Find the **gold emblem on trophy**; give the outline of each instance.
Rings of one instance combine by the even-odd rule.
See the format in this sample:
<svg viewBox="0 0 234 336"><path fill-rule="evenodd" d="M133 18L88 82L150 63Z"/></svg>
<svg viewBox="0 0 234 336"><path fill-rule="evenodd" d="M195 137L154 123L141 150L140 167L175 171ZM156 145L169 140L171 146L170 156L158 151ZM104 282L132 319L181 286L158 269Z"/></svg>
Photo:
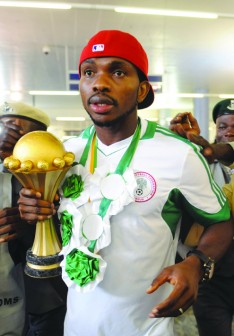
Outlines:
<svg viewBox="0 0 234 336"><path fill-rule="evenodd" d="M12 156L8 157L4 160L4 164L12 174L14 174L19 181L24 187L33 189L39 191L42 195L42 199L53 202L55 195L62 180L74 161L74 154L70 152L66 152L62 142L52 134L46 131L33 131L25 135L19 139L14 148ZM58 237L54 223L52 218L37 222L35 236L32 248L27 251L26 260L25 273L31 277L44 278L57 276L61 274L61 270L60 263L63 257L59 253L61 250L61 243Z"/></svg>

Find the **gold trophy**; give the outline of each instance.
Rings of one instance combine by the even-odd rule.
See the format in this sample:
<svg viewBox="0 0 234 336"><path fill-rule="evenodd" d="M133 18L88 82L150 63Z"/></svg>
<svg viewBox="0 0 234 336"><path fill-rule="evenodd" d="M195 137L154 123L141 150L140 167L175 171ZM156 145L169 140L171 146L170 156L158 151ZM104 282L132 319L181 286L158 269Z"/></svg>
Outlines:
<svg viewBox="0 0 234 336"><path fill-rule="evenodd" d="M70 152L66 152L62 142L52 134L46 131L33 131L25 135L19 139L14 148L12 156L8 157L4 160L4 164L12 174L14 174L19 181L24 187L33 189L39 191L42 195L42 199L53 202L55 195L62 180L74 161L74 154ZM25 273L31 277L40 278L45 278L57 276L61 274L61 270L60 263L63 258L59 253L61 250L61 243L58 237L54 223L52 218L43 220L37 222L35 236L32 248L27 251L26 260Z"/></svg>

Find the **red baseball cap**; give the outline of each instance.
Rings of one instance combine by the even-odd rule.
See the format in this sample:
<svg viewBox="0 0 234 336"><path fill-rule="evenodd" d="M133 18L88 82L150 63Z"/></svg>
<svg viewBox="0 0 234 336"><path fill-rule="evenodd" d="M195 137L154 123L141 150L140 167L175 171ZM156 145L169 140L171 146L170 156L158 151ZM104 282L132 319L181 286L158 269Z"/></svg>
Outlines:
<svg viewBox="0 0 234 336"><path fill-rule="evenodd" d="M87 59L91 58L104 57L116 57L124 59L132 64L141 71L144 79L148 81L148 59L146 53L141 45L135 37L128 33L117 30L102 30L92 37L84 48L80 56L79 65L79 73L81 63ZM141 109L145 108L149 106L153 103L154 99L154 94L151 84L150 89L144 101L138 104L138 108Z"/></svg>

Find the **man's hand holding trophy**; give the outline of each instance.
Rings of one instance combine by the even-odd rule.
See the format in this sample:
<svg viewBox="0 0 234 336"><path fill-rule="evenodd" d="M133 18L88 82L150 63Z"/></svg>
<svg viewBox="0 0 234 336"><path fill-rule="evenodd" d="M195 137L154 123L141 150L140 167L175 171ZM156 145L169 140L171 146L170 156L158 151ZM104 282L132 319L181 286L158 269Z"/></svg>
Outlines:
<svg viewBox="0 0 234 336"><path fill-rule="evenodd" d="M16 144L13 151L13 155L8 157L4 160L4 164L8 169L19 181L24 187L33 189L39 191L42 195L42 199L53 202L56 193L61 182L74 161L74 154L70 152L66 152L62 142L52 134L46 131L33 131L23 136ZM25 273L30 276L38 278L54 277L61 274L60 262L63 257L59 253L61 250L61 243L58 237L52 217L48 219L36 223L36 229L34 241L32 248L27 251Z"/></svg>

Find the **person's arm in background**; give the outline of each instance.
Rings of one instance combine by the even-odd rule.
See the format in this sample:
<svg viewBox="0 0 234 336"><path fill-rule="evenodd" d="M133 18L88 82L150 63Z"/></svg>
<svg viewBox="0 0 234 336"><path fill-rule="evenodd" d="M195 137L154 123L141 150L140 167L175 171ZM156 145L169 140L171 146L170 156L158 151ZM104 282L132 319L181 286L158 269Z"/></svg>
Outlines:
<svg viewBox="0 0 234 336"><path fill-rule="evenodd" d="M23 233L26 225L24 221L21 220L18 207L11 207L13 208L8 208L0 209L0 243L7 242L11 240L13 240L20 237Z"/></svg>
<svg viewBox="0 0 234 336"><path fill-rule="evenodd" d="M170 123L170 129L174 132L188 139L195 144L199 145L203 148L202 152L210 164L216 159L231 164L234 160L234 142L228 143L210 144L207 140L200 135L200 129L196 119L194 117L190 112L183 112L185 113L180 113L173 118Z"/></svg>

